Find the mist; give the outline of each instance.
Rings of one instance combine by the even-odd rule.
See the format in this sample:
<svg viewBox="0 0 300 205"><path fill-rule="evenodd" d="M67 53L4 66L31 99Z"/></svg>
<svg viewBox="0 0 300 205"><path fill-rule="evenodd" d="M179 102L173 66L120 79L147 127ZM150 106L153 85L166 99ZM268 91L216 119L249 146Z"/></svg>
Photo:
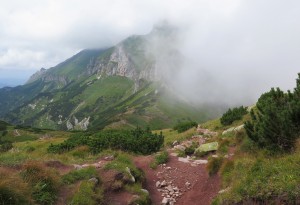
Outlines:
<svg viewBox="0 0 300 205"><path fill-rule="evenodd" d="M279 87L285 90L294 88L297 75L300 65L300 25L298 21L300 17L300 2L295 0L282 1L278 0L215 0L192 0L188 1L170 0L144 0L103 0L71 1L67 0L55 1L42 1L30 0L25 3L11 0L4 0L0 9L0 70L6 70L2 73L16 73L20 75L29 71L52 67L83 49L113 46L127 37L134 34L143 35L149 33L157 22L166 21L176 28L176 34L162 42L157 42L154 37L152 44L148 46L149 52L157 59L157 66L164 69L156 71L161 73L166 84L185 99L195 103L210 104L220 104L228 106L242 105L252 105L262 93L267 91L272 87Z"/></svg>

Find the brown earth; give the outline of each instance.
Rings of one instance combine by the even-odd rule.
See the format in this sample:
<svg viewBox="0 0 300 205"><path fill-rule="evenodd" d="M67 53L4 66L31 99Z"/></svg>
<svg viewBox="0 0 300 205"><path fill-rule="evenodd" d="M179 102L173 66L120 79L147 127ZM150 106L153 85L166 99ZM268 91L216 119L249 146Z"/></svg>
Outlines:
<svg viewBox="0 0 300 205"><path fill-rule="evenodd" d="M154 170L149 167L153 157L149 156L140 156L135 158L134 161L137 167L143 170L145 173L147 181L144 188L148 190L153 204L157 205L161 204L163 197L161 193L156 186L156 182L158 181L162 182L164 180L168 182L172 183L172 186L177 186L182 194L176 201L175 205L206 205L211 204L213 197L215 197L220 189L220 177L217 175L210 177L209 176L206 170L206 165L201 165L193 166L189 163L186 163L178 161L178 157L170 155L169 160L165 166L160 165ZM191 184L187 186L186 183ZM169 149L169 155L171 152Z"/></svg>

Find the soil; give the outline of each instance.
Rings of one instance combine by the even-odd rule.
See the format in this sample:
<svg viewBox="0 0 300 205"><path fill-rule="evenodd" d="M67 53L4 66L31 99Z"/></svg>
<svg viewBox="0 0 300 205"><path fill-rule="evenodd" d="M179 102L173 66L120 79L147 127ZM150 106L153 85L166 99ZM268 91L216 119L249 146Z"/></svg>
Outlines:
<svg viewBox="0 0 300 205"><path fill-rule="evenodd" d="M193 166L189 163L180 162L176 156L171 156L171 150L169 150L169 160L164 166L160 165L154 170L149 167L153 157L149 156L140 156L135 158L134 161L137 167L143 170L145 173L147 181L144 187L148 190L153 204L157 205L161 204L163 197L161 193L156 186L156 182L158 181L162 182L164 180L168 182L172 183L172 186L177 186L182 194L182 196L177 199L175 205L206 205L211 204L212 200L217 194L220 189L220 177L217 175L210 177L207 173L206 169L206 165L201 165ZM186 185L188 182L190 185Z"/></svg>

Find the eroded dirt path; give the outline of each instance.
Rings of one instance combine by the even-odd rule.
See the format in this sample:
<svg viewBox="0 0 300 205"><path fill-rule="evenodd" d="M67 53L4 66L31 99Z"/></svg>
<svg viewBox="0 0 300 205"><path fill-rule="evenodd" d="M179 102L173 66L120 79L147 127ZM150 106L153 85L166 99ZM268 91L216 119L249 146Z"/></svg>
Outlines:
<svg viewBox="0 0 300 205"><path fill-rule="evenodd" d="M204 164L195 165L195 164L178 161L178 157L171 155L172 151L168 149L169 155L169 161L164 165L166 166L160 165L154 170L149 167L150 164L153 157L149 156L140 156L135 158L134 161L137 167L143 170L145 173L147 181L145 185L145 189L149 191L150 196L154 205L160 205L164 197L168 197L168 193L156 186L157 181L161 182L165 181L168 186L177 188L180 190L176 192L178 196L174 193L174 198L176 198L176 202L173 204L180 205L207 205L211 204L213 197L217 195L217 194L220 189L220 177L216 175L210 178L205 168L206 165Z"/></svg>

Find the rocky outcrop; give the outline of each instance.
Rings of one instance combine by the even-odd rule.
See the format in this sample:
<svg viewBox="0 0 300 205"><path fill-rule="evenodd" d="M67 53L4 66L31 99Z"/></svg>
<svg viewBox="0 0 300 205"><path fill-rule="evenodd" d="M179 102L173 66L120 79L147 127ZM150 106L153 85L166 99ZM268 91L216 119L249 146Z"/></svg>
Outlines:
<svg viewBox="0 0 300 205"><path fill-rule="evenodd" d="M68 84L70 81L66 76L60 75L56 75L52 74L49 72L47 72L51 70L50 69L48 70L44 68L41 68L40 71L38 71L29 78L29 80L25 83L27 84L31 83L39 79L46 83L51 82L55 82L55 83L63 85L63 86Z"/></svg>
<svg viewBox="0 0 300 205"><path fill-rule="evenodd" d="M67 129L70 130L87 130L88 128L90 117L87 117L83 119L80 122L74 115L73 118L73 124L69 119L66 123Z"/></svg>
<svg viewBox="0 0 300 205"><path fill-rule="evenodd" d="M87 67L85 75L92 75L96 74L99 76L123 76L129 78L135 82L135 91L139 90L139 83L141 79L145 79L149 81L152 81L156 79L155 74L155 64L149 64L148 66L141 68L133 62L132 58L132 54L125 49L123 43L121 43L114 47L112 52L108 58L99 58L95 59L95 58L90 59L90 61Z"/></svg>
<svg viewBox="0 0 300 205"><path fill-rule="evenodd" d="M38 79L44 74L45 74L47 70L45 68L41 68L41 69L32 75L26 83L27 83L27 84L32 82Z"/></svg>
<svg viewBox="0 0 300 205"><path fill-rule="evenodd" d="M244 128L244 125L239 125L241 126L233 127L232 127L224 131L223 131L222 135L224 135L235 132L238 132Z"/></svg>

